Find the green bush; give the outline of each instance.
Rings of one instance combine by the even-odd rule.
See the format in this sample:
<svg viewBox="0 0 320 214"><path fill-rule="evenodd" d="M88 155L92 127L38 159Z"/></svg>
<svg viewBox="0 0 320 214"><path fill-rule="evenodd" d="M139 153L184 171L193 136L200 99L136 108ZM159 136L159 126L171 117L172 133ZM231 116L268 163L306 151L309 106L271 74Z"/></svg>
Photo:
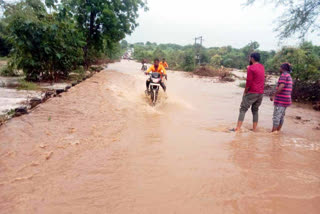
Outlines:
<svg viewBox="0 0 320 214"><path fill-rule="evenodd" d="M11 77L18 76L17 72L13 69L6 65L0 68L0 76L4 76Z"/></svg>
<svg viewBox="0 0 320 214"><path fill-rule="evenodd" d="M38 80L55 80L61 77L65 77L83 61L82 44L81 34L76 31L73 24L59 20L57 16L51 14L47 14L45 10L36 10L31 6L26 3L22 2L21 3L24 7L18 7L15 13L7 17L8 27L10 30L10 38L14 48L11 52L11 63L18 69L22 69L25 74L27 80L37 81ZM38 2L40 8L45 6L40 2Z"/></svg>
<svg viewBox="0 0 320 214"><path fill-rule="evenodd" d="M217 67L221 66L222 58L220 55L216 54L215 55L211 57L210 64L215 67Z"/></svg>
<svg viewBox="0 0 320 214"><path fill-rule="evenodd" d="M193 71L195 68L195 63L194 58L195 58L193 53L189 51L189 52L184 53L183 56L183 60L181 66L181 68L185 71Z"/></svg>
<svg viewBox="0 0 320 214"><path fill-rule="evenodd" d="M240 82L238 86L242 88L245 88L246 86L246 82Z"/></svg>

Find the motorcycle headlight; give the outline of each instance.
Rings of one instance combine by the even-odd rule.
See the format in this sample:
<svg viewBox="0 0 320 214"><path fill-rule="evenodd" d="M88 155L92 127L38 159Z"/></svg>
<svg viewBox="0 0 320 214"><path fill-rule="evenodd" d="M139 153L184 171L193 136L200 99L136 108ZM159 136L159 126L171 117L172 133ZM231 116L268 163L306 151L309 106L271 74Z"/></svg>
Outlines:
<svg viewBox="0 0 320 214"><path fill-rule="evenodd" d="M155 83L159 83L160 82L160 78L156 78L158 79L153 79L151 80Z"/></svg>

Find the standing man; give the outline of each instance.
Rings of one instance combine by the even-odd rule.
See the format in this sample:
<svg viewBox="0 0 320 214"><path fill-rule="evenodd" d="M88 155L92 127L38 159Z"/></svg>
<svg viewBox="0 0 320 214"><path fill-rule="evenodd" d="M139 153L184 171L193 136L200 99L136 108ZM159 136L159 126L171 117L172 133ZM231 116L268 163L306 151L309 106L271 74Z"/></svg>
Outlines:
<svg viewBox="0 0 320 214"><path fill-rule="evenodd" d="M292 90L293 86L293 82L290 74L292 70L291 66L289 63L285 63L281 65L280 70L281 75L278 81L278 82L275 94L270 98L274 103L273 125L273 127L272 132L279 131L280 131L282 127L284 122L284 118L286 109L290 106L292 102L291 99Z"/></svg>
<svg viewBox="0 0 320 214"><path fill-rule="evenodd" d="M246 85L243 96L242 102L240 108L240 112L238 120L237 127L234 131L240 131L242 125L247 111L250 107L253 115L253 131L256 131L258 123L258 111L263 99L264 90L265 76L265 70L263 65L259 63L260 61L260 53L252 53L250 56L250 64L247 68L247 76Z"/></svg>

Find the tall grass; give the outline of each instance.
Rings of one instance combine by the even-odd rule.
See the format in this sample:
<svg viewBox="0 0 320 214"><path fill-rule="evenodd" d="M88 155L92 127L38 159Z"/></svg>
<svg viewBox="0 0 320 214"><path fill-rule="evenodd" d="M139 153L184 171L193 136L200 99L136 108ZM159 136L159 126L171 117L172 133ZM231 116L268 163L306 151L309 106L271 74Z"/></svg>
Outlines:
<svg viewBox="0 0 320 214"><path fill-rule="evenodd" d="M19 90L38 90L40 89L39 85L36 84L36 83L25 81L27 80L20 80L19 82L19 86L16 88Z"/></svg>

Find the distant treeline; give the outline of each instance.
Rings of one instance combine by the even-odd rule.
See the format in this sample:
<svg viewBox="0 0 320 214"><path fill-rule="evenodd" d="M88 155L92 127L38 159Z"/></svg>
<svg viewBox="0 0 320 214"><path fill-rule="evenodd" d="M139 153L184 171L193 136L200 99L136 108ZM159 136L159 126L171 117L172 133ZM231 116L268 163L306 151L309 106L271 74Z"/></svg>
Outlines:
<svg viewBox="0 0 320 214"><path fill-rule="evenodd" d="M194 71L198 65L195 62L196 54L196 49L200 49L200 55L201 63L215 67L223 66L228 68L245 69L248 64L248 57L252 52L256 51L261 54L261 63L264 64L268 73L278 74L281 63L288 62L292 64L293 69L292 76L295 82L294 99L299 100L320 101L320 46L313 45L311 42L304 42L296 47L283 47L278 51L265 51L259 50L259 44L256 42L252 42L241 48L234 48L230 46L205 48L206 47L196 47L193 45L182 46L174 44L158 44L149 42L143 43L128 44L125 40L121 44L123 48L128 47L134 48L134 59L139 60L146 59L150 62L155 58L166 58L171 69L187 71Z"/></svg>

